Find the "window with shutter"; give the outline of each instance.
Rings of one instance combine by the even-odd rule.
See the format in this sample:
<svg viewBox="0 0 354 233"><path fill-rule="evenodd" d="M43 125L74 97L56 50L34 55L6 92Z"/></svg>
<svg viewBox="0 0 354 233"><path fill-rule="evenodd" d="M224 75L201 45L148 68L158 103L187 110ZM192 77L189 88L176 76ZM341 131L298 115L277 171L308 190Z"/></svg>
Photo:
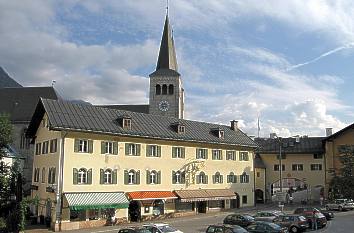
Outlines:
<svg viewBox="0 0 354 233"><path fill-rule="evenodd" d="M78 184L78 170L75 168L73 168L73 184Z"/></svg>
<svg viewBox="0 0 354 233"><path fill-rule="evenodd" d="M117 184L117 169L114 169L112 175L112 182L113 184Z"/></svg>

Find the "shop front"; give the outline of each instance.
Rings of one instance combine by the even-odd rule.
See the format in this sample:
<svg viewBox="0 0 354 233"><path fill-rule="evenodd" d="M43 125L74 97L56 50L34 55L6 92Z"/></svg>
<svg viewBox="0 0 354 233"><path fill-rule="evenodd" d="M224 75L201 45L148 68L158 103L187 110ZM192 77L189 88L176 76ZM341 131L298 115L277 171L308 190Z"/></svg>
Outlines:
<svg viewBox="0 0 354 233"><path fill-rule="evenodd" d="M236 199L236 196L234 192L228 189L199 189L195 190L174 190L175 194L180 198L176 201L176 211L193 211L197 213L206 213L213 210L230 209L230 200Z"/></svg>
<svg viewBox="0 0 354 233"><path fill-rule="evenodd" d="M88 192L82 193L76 192L78 193L64 193L63 207L62 212L62 220L60 224L61 230L70 230L93 227L119 223L122 222L127 222L127 215L129 204L128 200L123 192Z"/></svg>
<svg viewBox="0 0 354 233"><path fill-rule="evenodd" d="M135 192L128 192L127 195L130 201L129 206L128 217L129 215L129 220L133 222L138 221L147 220L167 215L175 211L175 201L177 197L173 192L169 191L137 191Z"/></svg>

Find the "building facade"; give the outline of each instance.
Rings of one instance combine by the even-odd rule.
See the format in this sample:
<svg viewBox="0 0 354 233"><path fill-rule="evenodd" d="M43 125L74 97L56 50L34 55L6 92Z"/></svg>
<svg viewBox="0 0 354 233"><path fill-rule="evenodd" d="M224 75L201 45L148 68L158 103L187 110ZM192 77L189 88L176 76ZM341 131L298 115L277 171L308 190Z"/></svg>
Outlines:
<svg viewBox="0 0 354 233"><path fill-rule="evenodd" d="M294 138L284 138L280 139L274 138L255 138L259 147L257 151L255 167L257 176L256 181L256 192L259 196L258 200L262 200L261 198L263 193L263 200L272 200L277 192L280 192L280 188L285 192L290 194L302 190L307 190L310 192L319 189L318 195L323 195L323 189L325 186L325 175L326 171L325 156L325 150L322 142L325 137L298 137ZM316 197L310 193L308 195L301 198L305 200L314 198L319 201L320 196ZM280 149L282 156L280 160ZM279 184L282 179L282 185Z"/></svg>
<svg viewBox="0 0 354 233"><path fill-rule="evenodd" d="M108 216L114 216L121 221L137 221L163 215L173 215L204 213L209 211L254 205L254 176L253 157L256 144L237 128L237 124L233 121L231 126L219 125L148 114L130 112L90 106L77 105L67 102L51 100L42 100L38 105L27 134L35 140L35 152L33 168L32 197L37 197L40 204L33 209L36 214L50 217L54 229L74 229L105 224Z"/></svg>

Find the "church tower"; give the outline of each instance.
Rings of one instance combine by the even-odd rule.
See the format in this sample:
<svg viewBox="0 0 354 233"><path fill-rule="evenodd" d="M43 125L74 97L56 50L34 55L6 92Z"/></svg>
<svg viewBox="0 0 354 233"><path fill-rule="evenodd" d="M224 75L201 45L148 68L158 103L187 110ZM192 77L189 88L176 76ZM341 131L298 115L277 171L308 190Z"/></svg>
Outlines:
<svg viewBox="0 0 354 233"><path fill-rule="evenodd" d="M151 114L160 115L184 119L184 90L182 87L182 83L180 75L178 72L176 55L173 37L171 27L169 23L168 13L166 16L160 48L156 69L150 76L149 112Z"/></svg>

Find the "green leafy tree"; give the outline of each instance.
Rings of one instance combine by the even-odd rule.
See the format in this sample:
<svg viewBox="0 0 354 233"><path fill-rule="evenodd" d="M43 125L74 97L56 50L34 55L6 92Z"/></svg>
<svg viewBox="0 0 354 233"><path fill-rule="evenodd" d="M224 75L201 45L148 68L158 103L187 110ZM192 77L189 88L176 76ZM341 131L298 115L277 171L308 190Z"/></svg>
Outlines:
<svg viewBox="0 0 354 233"><path fill-rule="evenodd" d="M10 121L9 116L4 114L1 114L0 117L0 159L4 157L6 152L5 151L6 146L10 144L12 141L12 132L13 128Z"/></svg>
<svg viewBox="0 0 354 233"><path fill-rule="evenodd" d="M334 177L331 182L330 187L331 192L330 193L330 198L334 199L337 198L347 198L354 199L354 188L353 190L354 184L354 147L352 146L345 146L345 148L341 150L341 154L339 158L340 161L342 165L341 169L337 172L334 171Z"/></svg>

